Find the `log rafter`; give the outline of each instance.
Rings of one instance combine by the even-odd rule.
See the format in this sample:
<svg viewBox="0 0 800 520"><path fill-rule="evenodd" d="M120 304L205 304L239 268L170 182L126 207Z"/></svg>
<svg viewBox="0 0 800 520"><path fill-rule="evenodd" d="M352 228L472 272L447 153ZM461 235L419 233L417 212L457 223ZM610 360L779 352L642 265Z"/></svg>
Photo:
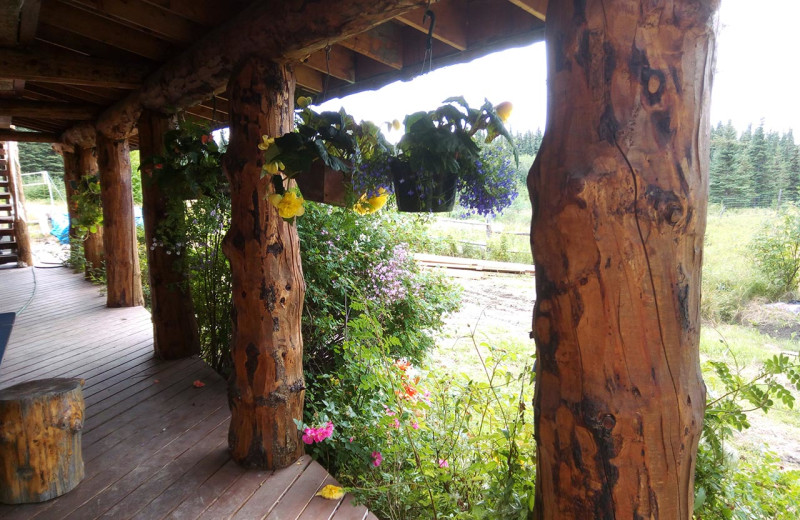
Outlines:
<svg viewBox="0 0 800 520"><path fill-rule="evenodd" d="M58 102L36 101L13 99L4 99L0 98L0 114L15 117L43 118L54 119L77 120L89 120L94 118L99 112L101 107L94 105L79 105L68 103Z"/></svg>

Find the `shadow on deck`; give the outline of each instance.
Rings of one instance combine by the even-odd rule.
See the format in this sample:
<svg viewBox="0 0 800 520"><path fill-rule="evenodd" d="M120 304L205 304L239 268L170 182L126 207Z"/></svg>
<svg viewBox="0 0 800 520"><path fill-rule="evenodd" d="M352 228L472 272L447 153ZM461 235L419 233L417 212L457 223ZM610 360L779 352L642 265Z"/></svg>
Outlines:
<svg viewBox="0 0 800 520"><path fill-rule="evenodd" d="M0 369L0 389L19 382L52 377L80 377L85 379L84 394L86 409L83 448L86 476L79 486L65 495L40 504L16 506L0 505L0 519L91 519L98 518L249 519L358 520L377 518L361 506L353 506L350 495L337 502L313 496L322 486L336 482L321 466L306 456L287 469L273 472L242 469L230 460L226 449L229 414L224 380L197 358L162 362L153 359L152 330L149 313L143 308L108 309L100 290L66 268L46 269L0 269L0 312L19 312ZM200 380L206 385L197 389L192 382Z"/></svg>

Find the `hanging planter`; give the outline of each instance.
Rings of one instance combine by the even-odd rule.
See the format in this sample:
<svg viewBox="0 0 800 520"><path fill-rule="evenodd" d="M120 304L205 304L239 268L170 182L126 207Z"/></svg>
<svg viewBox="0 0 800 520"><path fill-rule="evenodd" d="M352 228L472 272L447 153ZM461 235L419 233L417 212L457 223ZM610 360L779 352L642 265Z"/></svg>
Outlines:
<svg viewBox="0 0 800 520"><path fill-rule="evenodd" d="M449 171L442 171L421 176L411 168L410 164L401 160L393 159L390 164L393 177L394 189L398 210L405 212L451 212L455 203L456 188L458 177L456 173Z"/></svg>
<svg viewBox="0 0 800 520"><path fill-rule="evenodd" d="M350 175L342 171L336 170L316 160L308 170L298 173L293 177L305 200L343 207L347 206L347 199Z"/></svg>

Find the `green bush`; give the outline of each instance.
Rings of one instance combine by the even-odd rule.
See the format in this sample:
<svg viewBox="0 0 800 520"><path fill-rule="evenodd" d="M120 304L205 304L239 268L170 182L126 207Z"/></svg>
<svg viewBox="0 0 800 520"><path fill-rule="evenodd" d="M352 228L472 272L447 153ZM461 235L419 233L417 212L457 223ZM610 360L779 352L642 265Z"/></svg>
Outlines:
<svg viewBox="0 0 800 520"><path fill-rule="evenodd" d="M740 366L732 350L728 349L733 365L720 361L708 361L704 367L704 376L710 388L702 435L698 451L695 478L695 517L699 520L739 519L743 520L794 519L800 515L800 472L784 470L774 455L769 452L740 456L730 447L734 432L740 432L750 428L747 413L757 410L767 412L779 401L789 408L793 407L795 400L794 390L800 389L800 363L783 354L767 359L756 373L747 375L747 371Z"/></svg>
<svg viewBox="0 0 800 520"><path fill-rule="evenodd" d="M392 355L402 344L398 338L386 334L381 318L388 310L365 299L363 304L352 304L360 315L348 323L348 340L336 347L343 361L338 370L319 378L319 390L324 399L307 402L306 423L297 426L306 433L330 423L333 435L317 443L308 437L310 453L326 465L342 483L382 519L462 518L525 519L532 510L534 495L535 446L533 440L533 411L526 404L532 400L532 372L528 363L516 375L507 370L507 354L472 339L476 349L483 352L484 379L479 381L429 368L418 369L410 362Z"/></svg>
<svg viewBox="0 0 800 520"><path fill-rule="evenodd" d="M752 243L754 260L767 280L773 297L777 298L797 291L800 275L800 210L795 205L791 204L776 217L766 224L756 236Z"/></svg>
<svg viewBox="0 0 800 520"><path fill-rule="evenodd" d="M361 216L348 209L337 208L306 202L306 213L297 220L306 290L302 328L306 370L311 374L332 372L342 362L335 348L346 339L347 323L359 314L350 307L355 294L365 294L368 300L385 306L390 311L381 316L381 323L387 333L397 337L401 342L392 354L418 360L434 345L433 334L442 327L444 314L455 309L457 294L437 273L420 271L411 257L406 240L424 235L424 228L415 220L387 211Z"/></svg>

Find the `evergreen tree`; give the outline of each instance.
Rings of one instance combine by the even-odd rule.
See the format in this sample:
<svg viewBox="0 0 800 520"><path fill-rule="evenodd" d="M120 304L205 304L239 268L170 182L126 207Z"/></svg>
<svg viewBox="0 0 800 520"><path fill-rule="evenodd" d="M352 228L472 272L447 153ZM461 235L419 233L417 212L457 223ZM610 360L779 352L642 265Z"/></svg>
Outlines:
<svg viewBox="0 0 800 520"><path fill-rule="evenodd" d="M712 202L720 202L730 207L743 207L749 205L753 197L753 191L749 161L742 162L741 144L737 139L737 133L730 120L724 127L721 122L712 131L711 140L710 185L709 197Z"/></svg>
<svg viewBox="0 0 800 520"><path fill-rule="evenodd" d="M751 176L754 188L754 195L753 204L760 207L769 206L777 197L778 189L778 185L775 173L771 170L772 165L770 161L769 148L764 129L763 120L753 133L752 137L747 146L747 154L750 162L751 172Z"/></svg>

